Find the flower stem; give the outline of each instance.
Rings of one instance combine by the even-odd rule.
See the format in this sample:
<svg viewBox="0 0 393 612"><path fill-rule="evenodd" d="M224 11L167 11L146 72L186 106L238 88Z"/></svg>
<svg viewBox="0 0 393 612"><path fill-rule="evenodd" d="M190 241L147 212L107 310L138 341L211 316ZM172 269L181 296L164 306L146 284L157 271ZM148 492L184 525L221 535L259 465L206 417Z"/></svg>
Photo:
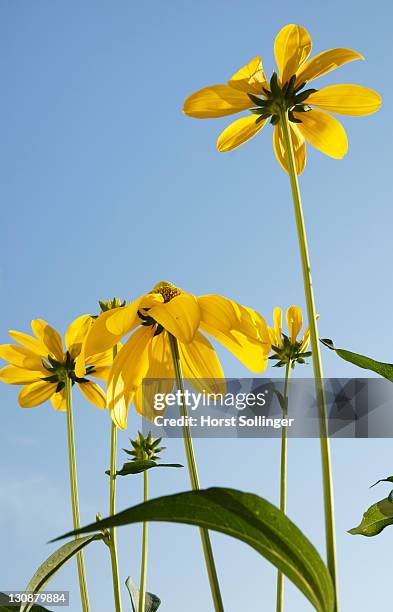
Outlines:
<svg viewBox="0 0 393 612"><path fill-rule="evenodd" d="M144 521L143 525L142 540L142 550L141 567L140 582L139 599L138 612L145 612L146 589L147 571L148 543L148 523ZM148 501L148 472L146 469L143 474L144 482L144 502Z"/></svg>
<svg viewBox="0 0 393 612"><path fill-rule="evenodd" d="M80 528L79 502L78 498L77 475L73 420L72 401L72 386L71 379L67 376L65 382L65 391L67 419L68 447L69 467L73 521L73 525L75 530ZM77 553L77 562L82 608L83 612L89 612L89 602L84 563L83 552ZM76 536L77 540L80 536Z"/></svg>
<svg viewBox="0 0 393 612"><path fill-rule="evenodd" d="M207 529L200 528L200 533L205 560L214 606L215 612L224 612L223 604L220 589L209 533ZM183 436L187 461L191 484L193 490L199 490L200 486L191 432L186 420L187 414L187 410L182 400L179 404L180 415L184 417L185 424L183 427ZM177 339L168 332L177 387L184 398L184 390L182 370L180 357Z"/></svg>
<svg viewBox="0 0 393 612"><path fill-rule="evenodd" d="M287 428L282 426L281 435L281 456L280 479L280 510L284 513L286 512L287 476ZM282 612L284 605L284 574L279 570L277 577L277 595L276 612ZM288 391L291 365L291 361L289 360L286 366L284 389L284 397L283 418L286 419L288 412Z"/></svg>
<svg viewBox="0 0 393 612"><path fill-rule="evenodd" d="M305 295L310 333L316 394L319 411L322 469L325 516L325 527L327 558L327 564L331 574L335 592L335 612L338 612L338 603L336 557L334 513L333 491L331 467L330 448L328 434L325 396L323 384L323 375L313 290L307 240L303 213L292 140L290 132L288 115L287 111L282 110L280 116L289 175L293 199L297 229L303 276Z"/></svg>
<svg viewBox="0 0 393 612"><path fill-rule="evenodd" d="M119 571L117 549L117 536L115 528L110 528L109 533L109 546L111 561L113 586L115 606L116 612L122 612L122 608ZM114 515L116 511L116 474L117 464L116 460L117 456L117 427L111 420L111 437L110 460L109 509L110 516ZM116 356L117 352L117 344L113 348L113 360Z"/></svg>

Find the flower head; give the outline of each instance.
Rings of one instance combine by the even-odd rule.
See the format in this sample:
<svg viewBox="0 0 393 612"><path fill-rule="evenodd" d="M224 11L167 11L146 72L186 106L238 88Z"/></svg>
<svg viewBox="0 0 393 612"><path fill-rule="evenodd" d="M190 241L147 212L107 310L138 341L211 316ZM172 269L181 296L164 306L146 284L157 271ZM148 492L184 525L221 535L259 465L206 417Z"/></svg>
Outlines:
<svg viewBox="0 0 393 612"><path fill-rule="evenodd" d="M173 388L174 373L168 333L177 338L184 377L200 392L222 392L224 373L215 351L205 334L212 336L232 352L237 358L254 372L259 372L265 369L270 348L268 330L263 318L255 311L223 297L215 295L196 296L185 292L171 283L165 281L159 283L148 293L126 306L102 313L96 320L86 340L86 349L91 353L106 350L111 347L127 334L133 332L116 356L108 379L107 390L108 406L113 420L118 427L126 428L129 403L133 402L138 412L148 419L155 416L153 397L158 390L162 393L170 393ZM144 378L158 380L157 386L153 385L150 392L145 388L142 406L142 382Z"/></svg>
<svg viewBox="0 0 393 612"><path fill-rule="evenodd" d="M292 368L298 363L302 364L305 363L305 357L311 356L311 352L307 352L310 339L310 331L308 325L302 339L298 341L297 337L302 328L302 312L299 306L290 306L287 310L286 315L286 319L289 335L282 333L282 310L278 307L274 308L273 315L273 327L268 328L273 354L270 359L278 360L274 367L281 367L290 363Z"/></svg>
<svg viewBox="0 0 393 612"><path fill-rule="evenodd" d="M254 58L231 77L227 83L206 87L193 94L185 101L183 110L186 115L197 118L221 117L248 110L252 113L241 118L229 125L218 138L217 149L223 152L232 150L255 136L265 125L269 119L274 126L273 145L277 159L286 171L287 165L281 122L282 113L288 113L298 175L302 172L306 163L306 141L327 155L339 159L346 154L348 147L347 136L341 123L330 114L322 110L344 115L368 115L377 111L381 104L381 97L371 89L355 85L332 85L318 90L306 87L309 82L348 62L364 57L358 53L347 48L336 48L325 51L308 60L313 45L306 28L289 23L276 36L274 50L278 71L268 80L263 69L260 55Z"/></svg>
<svg viewBox="0 0 393 612"><path fill-rule="evenodd" d="M0 345L0 357L11 364L0 370L0 380L6 383L18 385L23 385L18 398L20 405L25 408L36 406L50 399L53 406L56 410L66 410L65 383L67 378L71 379L72 385L76 383L85 397L92 403L102 409L106 406L105 394L99 385L88 379L92 376L105 381L108 375L112 361L112 351L99 351L95 354L87 352L84 347L86 338L94 320L92 316L86 314L79 317L72 322L65 334L65 350L60 334L43 320L33 320L31 325L34 336L20 332L11 330L8 335L19 344L6 344ZM76 362L79 357L83 354L84 371L83 376L78 376L75 368Z"/></svg>

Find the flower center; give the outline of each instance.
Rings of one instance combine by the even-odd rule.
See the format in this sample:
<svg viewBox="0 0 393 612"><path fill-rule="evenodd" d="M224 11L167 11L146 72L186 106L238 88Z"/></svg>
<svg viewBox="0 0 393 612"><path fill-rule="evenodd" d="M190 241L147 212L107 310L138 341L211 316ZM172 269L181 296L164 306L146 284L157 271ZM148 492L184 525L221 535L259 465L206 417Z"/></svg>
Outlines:
<svg viewBox="0 0 393 612"><path fill-rule="evenodd" d="M67 350L63 363L53 359L49 354L47 360L43 360L43 365L48 372L48 376L41 379L51 383L57 383L56 392L61 391L65 386L65 382L67 378L71 379L73 385L77 382L81 384L89 381L87 380L89 379L77 377L75 373L75 360L71 358L70 354ZM87 366L86 371L86 375L91 375L94 371L94 366Z"/></svg>
<svg viewBox="0 0 393 612"><path fill-rule="evenodd" d="M182 294L183 291L171 283L166 281L161 281L152 289L151 293L157 293L161 295L164 299L164 304L170 301L174 298Z"/></svg>
<svg viewBox="0 0 393 612"><path fill-rule="evenodd" d="M305 102L309 96L317 91L316 89L309 89L301 91L306 83L302 83L296 87L296 74L291 77L286 83L280 86L277 75L274 71L270 81L270 90L263 87L263 91L266 97L262 98L250 93L248 95L251 100L256 106L251 112L258 115L257 123L270 117L273 125L277 124L280 120L280 113L288 111L288 117L291 122L297 123L301 123L301 119L294 116L294 112L299 113L311 111L311 109Z"/></svg>

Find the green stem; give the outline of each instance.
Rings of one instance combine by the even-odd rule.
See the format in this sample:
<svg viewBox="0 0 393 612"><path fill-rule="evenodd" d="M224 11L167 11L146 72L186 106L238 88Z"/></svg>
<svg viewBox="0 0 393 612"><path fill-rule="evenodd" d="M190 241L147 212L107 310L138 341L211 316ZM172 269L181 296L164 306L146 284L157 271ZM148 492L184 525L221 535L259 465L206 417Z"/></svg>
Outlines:
<svg viewBox="0 0 393 612"><path fill-rule="evenodd" d="M116 612L122 612L122 608L119 571L117 549L117 536L115 528L110 528L109 533L109 546L111 561L113 586L115 606ZM116 476L117 464L116 460L117 456L117 426L111 421L111 439L110 462L110 480L109 503L109 512L110 516L114 515L116 511ZM113 360L117 354L117 344L113 348Z"/></svg>
<svg viewBox="0 0 393 612"><path fill-rule="evenodd" d="M200 533L205 560L214 606L215 612L224 612L224 610L211 542L208 530L200 527ZM180 415L184 417L183 436L188 467L191 484L193 490L199 490L200 486L192 438L190 429L187 424L187 410L182 400L179 404ZM184 398L184 390L182 370L177 339L168 332L177 387Z"/></svg>
<svg viewBox="0 0 393 612"><path fill-rule="evenodd" d="M146 589L147 573L148 542L148 523L144 521L143 525L142 540L142 550L141 567L140 582L139 599L138 612L145 612ZM144 482L144 502L148 501L148 472L146 469L143 474Z"/></svg>
<svg viewBox="0 0 393 612"><path fill-rule="evenodd" d="M282 426L281 433L281 456L280 479L280 510L284 513L286 512L287 480L287 428ZM284 607L284 574L279 570L277 577L277 597L276 612L282 612ZM288 391L291 365L291 361L289 360L286 366L284 389L284 399L283 418L286 418L288 414Z"/></svg>
<svg viewBox="0 0 393 612"><path fill-rule="evenodd" d="M331 575L335 591L335 612L338 612L338 603L336 557L335 530L333 492L330 450L328 435L327 420L322 366L313 290L311 275L309 254L299 186L295 163L293 145L289 125L288 112L283 110L280 116L289 175L293 199L301 260L308 320L309 324L316 394L319 411L321 453L324 501L327 562Z"/></svg>
<svg viewBox="0 0 393 612"><path fill-rule="evenodd" d="M78 499L77 474L74 433L72 403L72 386L71 379L67 376L65 382L65 391L67 419L68 447L70 481L73 524L75 530L80 528L79 502ZM77 553L77 562L81 600L83 612L89 612L89 602L84 563L83 552ZM76 539L80 537L76 535Z"/></svg>

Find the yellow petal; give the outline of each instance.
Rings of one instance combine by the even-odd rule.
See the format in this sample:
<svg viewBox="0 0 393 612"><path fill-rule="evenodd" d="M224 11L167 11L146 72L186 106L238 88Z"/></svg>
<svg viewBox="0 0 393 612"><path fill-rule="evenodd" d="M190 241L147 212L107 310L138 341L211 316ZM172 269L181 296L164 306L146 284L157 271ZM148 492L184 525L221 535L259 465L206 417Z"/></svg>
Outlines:
<svg viewBox="0 0 393 612"><path fill-rule="evenodd" d="M44 375L48 375L48 373L43 366L41 357L28 349L21 346L9 344L0 345L0 358L14 365L19 367L37 371L44 373Z"/></svg>
<svg viewBox="0 0 393 612"><path fill-rule="evenodd" d="M282 309L279 307L275 307L273 313L273 319L275 338L275 346L280 347L282 344Z"/></svg>
<svg viewBox="0 0 393 612"><path fill-rule="evenodd" d="M334 85L323 88L312 94L307 98L306 103L337 114L357 116L365 116L374 113L380 108L382 101L380 95L374 91L368 88L356 85L342 84L344 85Z"/></svg>
<svg viewBox="0 0 393 612"><path fill-rule="evenodd" d="M221 152L226 152L234 149L252 138L263 128L266 123L267 119L265 119L257 123L258 115L253 114L239 119L230 124L220 135L217 141L217 149Z"/></svg>
<svg viewBox="0 0 393 612"><path fill-rule="evenodd" d="M227 83L231 87L247 93L261 94L263 93L263 89L266 85L266 77L262 66L261 57L257 56L235 73Z"/></svg>
<svg viewBox="0 0 393 612"><path fill-rule="evenodd" d="M188 379L194 388L201 393L208 393L217 394L226 392L226 387L224 379L224 373L218 358L214 349L210 342L198 331L193 341L186 345L179 343L179 350L181 363L184 377Z"/></svg>
<svg viewBox="0 0 393 612"><path fill-rule="evenodd" d="M307 326L302 341L300 349L300 352L305 352L307 349L309 344L310 338L310 331L309 326Z"/></svg>
<svg viewBox="0 0 393 612"><path fill-rule="evenodd" d="M48 352L58 361L63 361L63 348L62 341L61 337L57 331L53 328L44 320L37 319L32 321L31 325L33 332L38 339L46 346Z"/></svg>
<svg viewBox="0 0 393 612"><path fill-rule="evenodd" d="M74 359L81 353L82 345L94 321L91 315L86 314L79 317L73 321L67 330L65 336L65 344L72 358Z"/></svg>
<svg viewBox="0 0 393 612"><path fill-rule="evenodd" d="M227 85L216 85L203 88L190 96L185 102L183 108L183 112L187 115L196 118L212 118L230 115L255 106L248 96L248 95Z"/></svg>
<svg viewBox="0 0 393 612"><path fill-rule="evenodd" d="M297 126L299 130L308 142L322 152L336 159L341 159L347 153L348 147L348 139L344 128L340 122L330 114L314 109L304 113L295 113L295 117L299 118L302 121Z"/></svg>
<svg viewBox="0 0 393 612"><path fill-rule="evenodd" d="M36 371L19 367L12 365L10 365L5 367L0 370L0 378L4 383L11 384L27 384L33 382L40 381L43 377L43 373L40 371Z"/></svg>
<svg viewBox="0 0 393 612"><path fill-rule="evenodd" d="M88 375L97 378L105 382L108 380L111 369L111 366L107 365L109 366L104 366L94 367L94 368L93 372Z"/></svg>
<svg viewBox="0 0 393 612"><path fill-rule="evenodd" d="M200 312L197 300L195 296L191 294L184 293L173 298L169 302L152 307L149 311L149 315L165 328L164 329L173 335L182 342L186 343L191 342L198 328L200 320Z"/></svg>
<svg viewBox="0 0 393 612"><path fill-rule="evenodd" d="M78 383L79 388L82 393L89 402L101 409L105 409L106 405L106 399L105 394L99 385L91 381L87 381L89 382Z"/></svg>
<svg viewBox="0 0 393 612"><path fill-rule="evenodd" d="M221 296L211 295L198 297L201 314L201 321L200 328L220 342L238 358L247 367L255 372L260 372L266 368L267 351L271 349L269 344L268 348L261 340L255 316L249 309Z"/></svg>
<svg viewBox="0 0 393 612"><path fill-rule="evenodd" d="M39 381L27 385L23 387L19 394L18 400L21 407L26 408L34 407L48 400L56 391L57 384L44 381Z"/></svg>
<svg viewBox="0 0 393 612"><path fill-rule="evenodd" d="M107 401L109 410L112 418L117 427L124 429L127 427L127 419L128 407L137 388L141 385L149 366L149 344L153 337L153 330L149 327L139 327L127 341L117 355L113 363L108 381L107 390Z"/></svg>
<svg viewBox="0 0 393 612"><path fill-rule="evenodd" d="M56 411L62 411L62 412L66 411L66 401L65 390L63 389L62 391L56 392L52 395L50 399L53 407Z"/></svg>
<svg viewBox="0 0 393 612"><path fill-rule="evenodd" d="M24 333L13 330L10 330L8 333L10 337L26 348L27 348L41 356L47 357L48 351L44 344L32 336Z"/></svg>
<svg viewBox="0 0 393 612"><path fill-rule="evenodd" d="M103 313L95 320L90 330L86 340L85 353L86 357L103 352L111 348L116 344L137 325L140 320L137 314L140 302L140 298L125 307L121 307L110 310Z"/></svg>
<svg viewBox="0 0 393 612"><path fill-rule="evenodd" d="M281 83L284 84L289 80L292 75L296 74L299 68L305 61L308 57L311 51L312 46L312 42L308 32L305 28L293 24L289 24L280 31L276 37L274 45L274 52L279 73Z"/></svg>
<svg viewBox="0 0 393 612"><path fill-rule="evenodd" d="M365 59L362 55L352 50L344 48L334 48L320 53L309 60L303 65L297 73L297 77L295 87L315 79L349 62L359 59Z"/></svg>
<svg viewBox="0 0 393 612"><path fill-rule="evenodd" d="M299 176L302 173L306 164L306 147L303 135L302 135L297 127L294 123L290 123L290 129L295 157L296 171ZM273 146L276 157L283 169L288 172L288 168L286 158L285 149L281 125L280 123L275 125L273 135Z"/></svg>
<svg viewBox="0 0 393 612"><path fill-rule="evenodd" d="M156 415L163 414L163 410L155 407L155 399L159 393L163 398L169 393L173 392L174 382L174 372L171 352L167 333L163 332L153 338L149 346L149 366L144 379L143 384L139 386L135 393L133 401L136 409L144 418L152 421Z"/></svg>
<svg viewBox="0 0 393 612"><path fill-rule="evenodd" d="M292 306L288 307L286 314L286 318L290 339L292 343L296 342L297 337L302 327L302 312L299 306Z"/></svg>

